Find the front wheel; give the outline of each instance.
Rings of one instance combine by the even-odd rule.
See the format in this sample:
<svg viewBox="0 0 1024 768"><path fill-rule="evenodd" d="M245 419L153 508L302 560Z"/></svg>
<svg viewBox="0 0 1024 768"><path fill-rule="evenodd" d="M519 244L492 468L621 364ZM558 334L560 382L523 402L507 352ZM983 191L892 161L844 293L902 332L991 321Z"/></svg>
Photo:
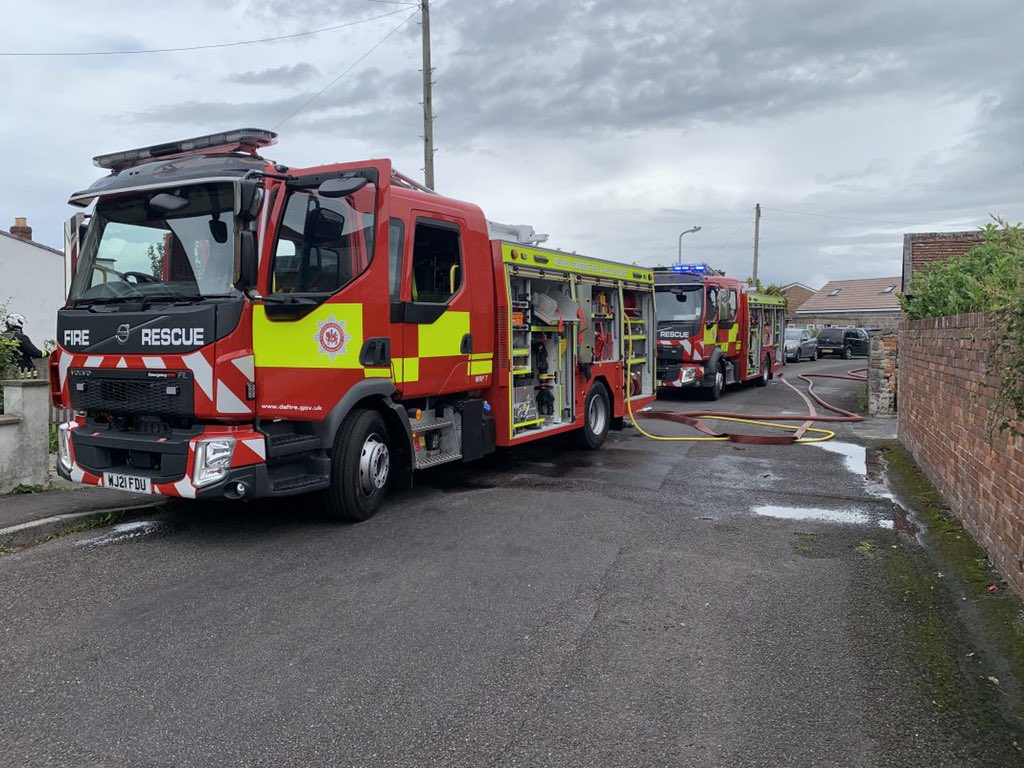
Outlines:
<svg viewBox="0 0 1024 768"><path fill-rule="evenodd" d="M724 365L720 364L716 368L715 377L712 386L706 390L706 396L708 400L713 401L719 400L723 391L725 383Z"/></svg>
<svg viewBox="0 0 1024 768"><path fill-rule="evenodd" d="M595 450L601 447L607 438L611 420L611 414L610 401L606 387L601 382L595 382L591 387L586 398L584 408L584 425L577 433L577 441L582 449Z"/></svg>
<svg viewBox="0 0 1024 768"><path fill-rule="evenodd" d="M770 357L766 357L762 369L761 374L755 382L756 387L763 387L767 385L769 380L770 374L771 362ZM799 354L797 359L799 360Z"/></svg>
<svg viewBox="0 0 1024 768"><path fill-rule="evenodd" d="M346 522L363 522L376 513L385 494L390 472L391 456L386 425L378 411L359 409L351 413L339 431L332 452L330 487L324 491L326 512L331 519Z"/></svg>
<svg viewBox="0 0 1024 768"><path fill-rule="evenodd" d="M818 360L818 352L816 348L812 351L812 355L810 359L813 362Z"/></svg>
<svg viewBox="0 0 1024 768"><path fill-rule="evenodd" d="M852 358L853 355L851 347L847 346L843 350L842 356L844 360L848 360Z"/></svg>

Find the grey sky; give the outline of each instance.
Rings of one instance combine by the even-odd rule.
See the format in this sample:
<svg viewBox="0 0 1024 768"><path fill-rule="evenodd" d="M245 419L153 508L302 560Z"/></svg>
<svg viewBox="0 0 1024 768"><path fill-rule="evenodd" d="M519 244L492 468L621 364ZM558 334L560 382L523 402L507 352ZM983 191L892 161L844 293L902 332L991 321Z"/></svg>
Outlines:
<svg viewBox="0 0 1024 768"><path fill-rule="evenodd" d="M1024 5L1017 0L862 0L856 3L791 0L659 2L652 0L434 0L433 13L438 191L478 203L493 220L532 224L559 248L652 265L675 259L678 233L698 223L704 230L683 237L684 260L704 260L742 277L750 273L754 202L763 204L761 278L821 285L825 280L899 274L903 232L975 228L993 214L1020 220L1022 160ZM399 11L366 24L280 42L192 52L86 58L0 58L5 103L0 128L12 177L0 195L0 224L26 214L41 241L59 248L67 194L96 178L92 155L240 125L273 127L350 65L407 16L401 5L355 0L312 0L301 4L262 0L176 0L173 14L148 5L96 0L29 5L7 11L3 50L118 50L220 43L293 33ZM415 16L352 71L285 125L270 156L293 165L389 156L410 175L421 175L419 27Z"/></svg>

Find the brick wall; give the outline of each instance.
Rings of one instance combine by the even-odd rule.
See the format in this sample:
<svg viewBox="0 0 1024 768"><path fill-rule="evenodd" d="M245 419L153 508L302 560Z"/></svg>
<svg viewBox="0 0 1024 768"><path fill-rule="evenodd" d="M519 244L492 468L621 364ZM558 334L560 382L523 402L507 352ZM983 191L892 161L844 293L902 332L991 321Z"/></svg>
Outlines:
<svg viewBox="0 0 1024 768"><path fill-rule="evenodd" d="M987 358L1002 333L990 314L970 314L904 323L900 331L898 380L899 402L898 435L918 464L971 534L985 548L996 567L1020 596L1024 598L1024 439L990 432L988 421L999 381L998 373L986 373Z"/></svg>
<svg viewBox="0 0 1024 768"><path fill-rule="evenodd" d="M927 233L913 233L904 235L903 267L903 278L902 293L908 293L912 277L930 264L945 261L951 258L962 255L983 241L983 234L978 230L963 232Z"/></svg>
<svg viewBox="0 0 1024 768"><path fill-rule="evenodd" d="M870 415L879 416L892 416L896 414L897 406L898 335L895 331L872 335L869 357L868 376L868 407Z"/></svg>

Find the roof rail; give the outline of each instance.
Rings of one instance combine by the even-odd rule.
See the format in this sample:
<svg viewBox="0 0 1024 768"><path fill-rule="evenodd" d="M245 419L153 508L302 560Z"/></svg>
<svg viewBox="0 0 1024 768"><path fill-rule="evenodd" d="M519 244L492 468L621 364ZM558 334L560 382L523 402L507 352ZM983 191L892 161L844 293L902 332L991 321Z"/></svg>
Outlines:
<svg viewBox="0 0 1024 768"><path fill-rule="evenodd" d="M396 170L392 168L392 183L412 189L431 194L438 194L436 191L417 182Z"/></svg>

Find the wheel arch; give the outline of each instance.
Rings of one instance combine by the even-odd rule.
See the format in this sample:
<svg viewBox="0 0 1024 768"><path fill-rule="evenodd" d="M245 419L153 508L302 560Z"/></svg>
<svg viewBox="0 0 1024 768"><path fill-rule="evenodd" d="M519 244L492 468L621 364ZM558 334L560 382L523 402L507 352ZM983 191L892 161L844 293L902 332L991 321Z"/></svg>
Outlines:
<svg viewBox="0 0 1024 768"><path fill-rule="evenodd" d="M391 397L396 390L392 382L388 380L364 379L347 391L316 429L323 449L328 451L332 448L338 432L347 417L354 411L360 409L370 409L379 412L384 419L394 444L394 448L401 453L411 468L412 454L412 444L411 427L404 409L393 401Z"/></svg>

